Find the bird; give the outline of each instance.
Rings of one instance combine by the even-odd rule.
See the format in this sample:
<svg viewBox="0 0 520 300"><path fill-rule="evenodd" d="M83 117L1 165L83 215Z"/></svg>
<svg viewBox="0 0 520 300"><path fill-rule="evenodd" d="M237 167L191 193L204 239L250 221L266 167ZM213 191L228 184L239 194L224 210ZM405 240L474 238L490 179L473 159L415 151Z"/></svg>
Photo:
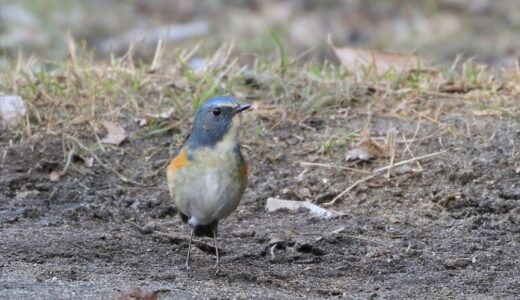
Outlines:
<svg viewBox="0 0 520 300"><path fill-rule="evenodd" d="M190 270L190 254L193 236L204 236L213 238L216 255L215 274L220 273L220 261L217 240L219 221L229 216L238 207L248 183L248 165L242 154L238 136L241 125L241 112L250 108L251 104L242 104L235 98L228 96L217 96L206 100L196 112L190 135L176 155L167 166L167 182L170 195L179 213L182 222L190 225L191 231L185 265L186 270Z"/></svg>

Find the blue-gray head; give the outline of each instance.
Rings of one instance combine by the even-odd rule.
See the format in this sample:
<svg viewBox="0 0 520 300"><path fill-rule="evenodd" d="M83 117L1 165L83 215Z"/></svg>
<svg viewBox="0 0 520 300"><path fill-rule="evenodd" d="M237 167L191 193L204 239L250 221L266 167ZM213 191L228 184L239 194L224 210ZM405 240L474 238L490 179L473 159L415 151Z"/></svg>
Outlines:
<svg viewBox="0 0 520 300"><path fill-rule="evenodd" d="M252 106L248 104L240 104L235 98L226 96L218 96L209 99L203 104L197 112L195 118L191 134L187 142L188 146L193 148L200 147L213 147L219 142L229 135L233 135L232 138L236 138L238 131L240 120L234 120L239 113L250 108Z"/></svg>

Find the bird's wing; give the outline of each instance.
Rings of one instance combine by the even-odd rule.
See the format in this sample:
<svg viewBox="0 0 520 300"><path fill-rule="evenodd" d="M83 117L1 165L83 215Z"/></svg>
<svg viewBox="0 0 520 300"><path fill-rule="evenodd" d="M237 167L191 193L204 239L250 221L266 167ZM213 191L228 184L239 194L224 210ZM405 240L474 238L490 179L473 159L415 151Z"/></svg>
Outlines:
<svg viewBox="0 0 520 300"><path fill-rule="evenodd" d="M248 165L246 161L244 160L243 159L240 165L239 172L240 177L239 178L241 186L242 192L246 189L248 182Z"/></svg>

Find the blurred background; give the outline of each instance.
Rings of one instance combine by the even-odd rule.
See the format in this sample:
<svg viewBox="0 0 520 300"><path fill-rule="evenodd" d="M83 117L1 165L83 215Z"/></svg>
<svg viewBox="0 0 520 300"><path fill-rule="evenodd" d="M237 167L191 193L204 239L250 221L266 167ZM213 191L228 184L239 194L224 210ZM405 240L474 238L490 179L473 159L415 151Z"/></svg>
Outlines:
<svg viewBox="0 0 520 300"><path fill-rule="evenodd" d="M67 35L69 34L83 46L92 50L94 58L108 58L112 52L120 56L127 51L129 43L135 40L139 41L137 53L141 59L148 61L152 58L158 38L162 38L169 46L190 47L203 40L202 50L210 53L224 42L234 41L236 52L262 55L275 53L276 46L273 33L281 39L292 55L322 59L332 59L333 55L326 43L326 37L329 32L338 46L364 47L373 49L405 53L416 53L432 63L450 65L458 54L495 67L514 68L520 39L520 3L515 0L490 1L486 0L365 1L359 0L303 1L263 0L250 1L238 0L222 0L204 1L181 0L0 0L0 68L6 68L20 52L27 56L31 55L42 60L59 60L67 57Z"/></svg>

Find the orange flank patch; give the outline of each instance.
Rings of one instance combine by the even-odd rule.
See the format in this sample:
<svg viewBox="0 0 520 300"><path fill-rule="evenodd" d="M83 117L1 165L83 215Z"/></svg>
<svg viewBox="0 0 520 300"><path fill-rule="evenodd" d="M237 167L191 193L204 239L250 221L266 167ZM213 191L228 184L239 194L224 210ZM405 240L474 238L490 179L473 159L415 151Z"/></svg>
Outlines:
<svg viewBox="0 0 520 300"><path fill-rule="evenodd" d="M240 182L241 180L243 191L247 187L248 181L248 165L246 161L245 160L241 163L239 173L240 171Z"/></svg>
<svg viewBox="0 0 520 300"><path fill-rule="evenodd" d="M167 173L168 181L170 182L174 172L186 166L188 162L188 156L186 152L186 150L182 150L170 163L167 168Z"/></svg>
<svg viewBox="0 0 520 300"><path fill-rule="evenodd" d="M185 167L188 163L188 156L186 150L182 150L170 163L167 168L167 182L170 194L173 198L174 194L174 180L173 182L174 175L176 171Z"/></svg>

